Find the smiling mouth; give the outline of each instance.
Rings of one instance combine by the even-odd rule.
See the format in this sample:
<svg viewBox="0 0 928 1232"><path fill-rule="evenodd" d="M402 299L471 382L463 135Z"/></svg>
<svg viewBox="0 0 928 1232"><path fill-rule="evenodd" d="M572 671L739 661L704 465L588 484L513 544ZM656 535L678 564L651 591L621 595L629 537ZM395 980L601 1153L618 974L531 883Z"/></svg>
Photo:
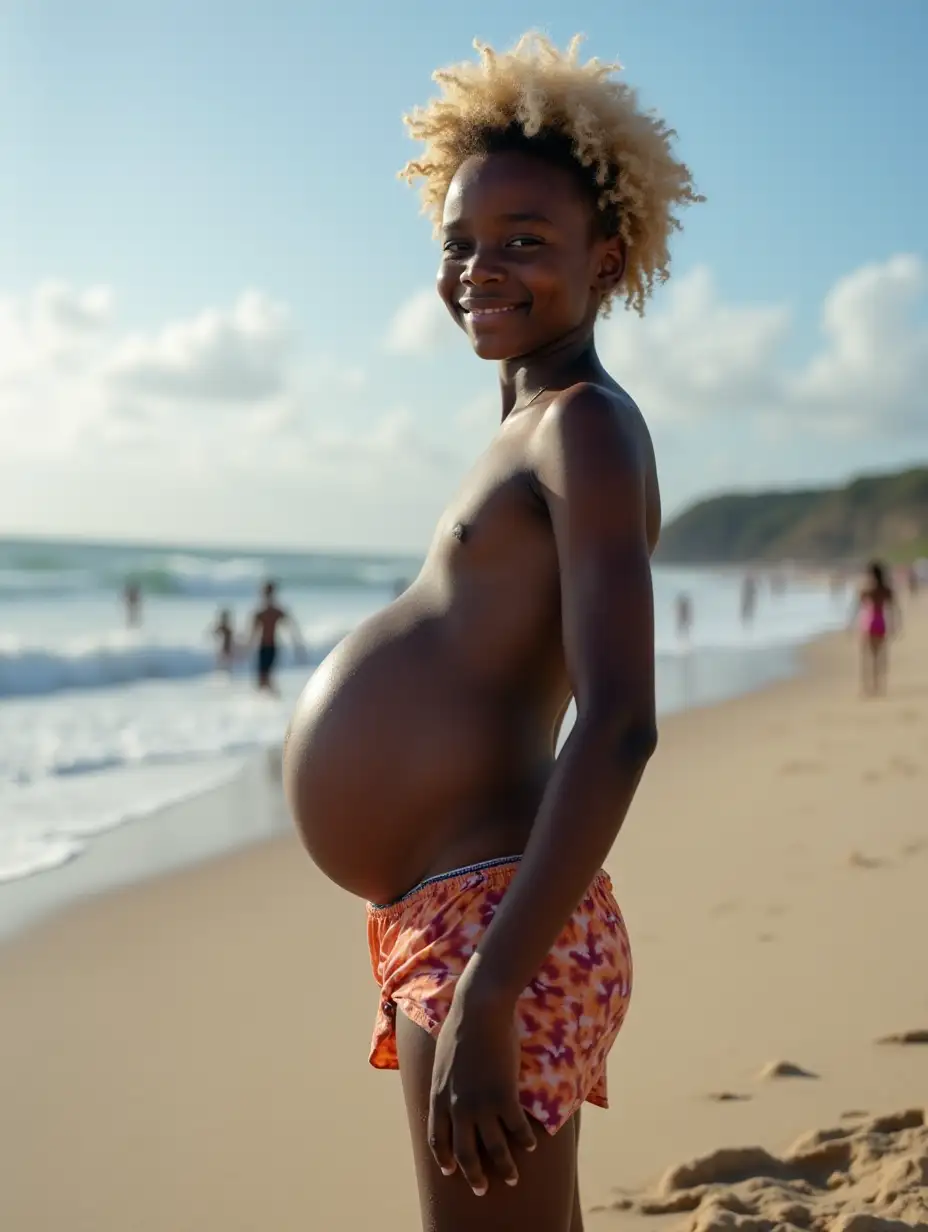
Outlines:
<svg viewBox="0 0 928 1232"><path fill-rule="evenodd" d="M521 309L525 305L491 306L470 306L460 305L463 314L475 320L512 313Z"/></svg>

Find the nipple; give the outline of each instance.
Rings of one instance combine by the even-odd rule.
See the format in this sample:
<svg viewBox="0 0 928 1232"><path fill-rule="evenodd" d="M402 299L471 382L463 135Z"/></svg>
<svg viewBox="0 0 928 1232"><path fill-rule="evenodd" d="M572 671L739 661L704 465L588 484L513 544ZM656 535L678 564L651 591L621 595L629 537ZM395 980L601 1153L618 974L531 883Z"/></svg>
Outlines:
<svg viewBox="0 0 928 1232"><path fill-rule="evenodd" d="M463 523L459 522L453 526L451 534L461 543L465 541L467 533L467 529Z"/></svg>

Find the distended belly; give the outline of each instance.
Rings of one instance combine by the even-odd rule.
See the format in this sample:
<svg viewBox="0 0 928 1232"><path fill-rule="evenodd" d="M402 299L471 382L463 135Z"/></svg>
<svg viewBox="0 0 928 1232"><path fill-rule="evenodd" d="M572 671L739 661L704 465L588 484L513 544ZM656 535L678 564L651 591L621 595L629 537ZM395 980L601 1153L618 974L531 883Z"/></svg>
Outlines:
<svg viewBox="0 0 928 1232"><path fill-rule="evenodd" d="M404 893L425 876L480 860L522 851L552 764L544 718L529 707L500 706L499 699L452 666L433 639L409 634L376 640L363 631L346 639L315 672L299 702L290 729L283 771L290 808L306 849L320 869L336 883L371 902L388 902Z"/></svg>

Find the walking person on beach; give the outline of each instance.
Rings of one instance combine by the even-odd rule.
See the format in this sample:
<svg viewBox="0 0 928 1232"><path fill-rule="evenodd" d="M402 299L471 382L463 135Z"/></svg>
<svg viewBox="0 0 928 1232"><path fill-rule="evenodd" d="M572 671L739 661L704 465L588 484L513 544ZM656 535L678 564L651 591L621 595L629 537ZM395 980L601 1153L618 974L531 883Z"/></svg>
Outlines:
<svg viewBox="0 0 928 1232"><path fill-rule="evenodd" d="M861 686L864 697L885 693L888 669L888 638L901 630L901 614L894 590L888 580L886 567L880 561L872 561L868 567L868 580L860 590L855 606L854 614L858 621L861 635Z"/></svg>
<svg viewBox="0 0 928 1232"><path fill-rule="evenodd" d="M673 156L671 131L614 77L615 66L580 61L577 41L563 55L542 36L526 36L510 54L480 48L480 59L436 75L443 95L406 120L425 152L406 167L406 179L424 181L424 200L440 230L439 295L479 357L497 364L502 424L439 520L423 569L402 596L351 632L310 679L288 730L283 772L290 807L311 857L332 880L365 900L372 966L380 993L369 1062L400 1071L416 1162L423 1226L429 1232L582 1232L576 1160L582 1103L607 1106L606 1061L630 1003L632 964L625 924L603 867L655 745L654 630L650 559L661 527L660 498L651 438L637 405L600 363L593 341L596 317L621 297L638 312L668 271L668 245L680 208L697 200L688 169ZM578 716L557 758L558 733L572 696Z"/></svg>
<svg viewBox="0 0 928 1232"><path fill-rule="evenodd" d="M289 612L276 604L276 583L269 581L263 587L263 604L254 614L252 619L251 646L257 645L256 660L257 688L261 691L277 693L273 675L278 653L277 635L279 627L284 623L289 626L294 642L294 646L298 656L302 655L302 642L297 624Z"/></svg>

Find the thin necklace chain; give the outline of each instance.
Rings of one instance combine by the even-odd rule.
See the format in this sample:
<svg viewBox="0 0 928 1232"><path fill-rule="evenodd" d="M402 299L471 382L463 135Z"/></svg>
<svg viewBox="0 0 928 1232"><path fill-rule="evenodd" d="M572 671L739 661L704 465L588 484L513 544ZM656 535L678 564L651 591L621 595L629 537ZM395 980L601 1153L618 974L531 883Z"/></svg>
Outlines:
<svg viewBox="0 0 928 1232"><path fill-rule="evenodd" d="M528 401L521 409L526 409L534 403L543 393L548 392L548 386L542 386Z"/></svg>

